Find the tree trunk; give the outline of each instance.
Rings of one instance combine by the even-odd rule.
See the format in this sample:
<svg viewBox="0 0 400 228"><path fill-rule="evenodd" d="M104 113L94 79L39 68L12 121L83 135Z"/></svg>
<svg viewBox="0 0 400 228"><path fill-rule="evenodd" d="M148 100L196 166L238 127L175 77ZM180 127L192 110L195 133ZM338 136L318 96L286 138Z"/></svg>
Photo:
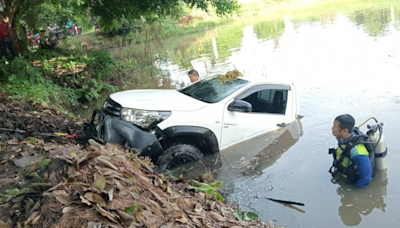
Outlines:
<svg viewBox="0 0 400 228"><path fill-rule="evenodd" d="M17 53L22 53L25 49L26 51L26 47L22 41L18 38L17 31L17 15L22 4L25 0L6 0L5 2L4 15L7 19L8 16L8 23L10 27L9 30L9 34L10 38L13 43Z"/></svg>
<svg viewBox="0 0 400 228"><path fill-rule="evenodd" d="M19 53L23 53L26 49L26 45L18 38L17 33L17 28L15 25L10 27L9 32L10 38L13 43L17 54Z"/></svg>

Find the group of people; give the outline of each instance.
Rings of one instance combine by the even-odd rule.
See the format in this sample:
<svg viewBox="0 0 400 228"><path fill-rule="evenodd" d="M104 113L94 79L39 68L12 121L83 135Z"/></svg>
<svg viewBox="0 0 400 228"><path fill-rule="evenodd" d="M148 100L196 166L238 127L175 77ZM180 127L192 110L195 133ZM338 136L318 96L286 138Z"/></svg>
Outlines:
<svg viewBox="0 0 400 228"><path fill-rule="evenodd" d="M1 55L6 57L8 56L7 52L7 48L12 56L13 57L17 56L16 55L15 49L13 43L10 38L9 33L9 29L8 18L5 18L3 14L1 12L0 14L0 43Z"/></svg>
<svg viewBox="0 0 400 228"><path fill-rule="evenodd" d="M55 23L54 25L48 24L47 25L47 29L45 30L41 30L40 40L40 44L41 48L46 49L51 49L57 45L57 36L53 36L53 32L55 34L59 32L58 30L60 29L58 25ZM76 35L78 32L77 28L73 22L69 17L65 27L69 30L72 29ZM48 34L48 36L46 36L46 30Z"/></svg>
<svg viewBox="0 0 400 228"><path fill-rule="evenodd" d="M57 42L55 39L51 39L48 37L52 34L50 32L49 36L46 36L46 32L45 30L41 30L40 41L40 48L45 49L50 49L54 48L57 44Z"/></svg>
<svg viewBox="0 0 400 228"><path fill-rule="evenodd" d="M75 34L76 35L78 34L78 30L77 27L69 17L68 20L66 23L65 28L68 30L73 29L73 31ZM56 23L54 25L48 24L47 25L47 31L49 34L50 35L55 31L60 28L59 27Z"/></svg>
<svg viewBox="0 0 400 228"><path fill-rule="evenodd" d="M59 29L59 26L55 23L54 25L48 24L47 25L47 31L49 34L49 35L53 33L55 30Z"/></svg>

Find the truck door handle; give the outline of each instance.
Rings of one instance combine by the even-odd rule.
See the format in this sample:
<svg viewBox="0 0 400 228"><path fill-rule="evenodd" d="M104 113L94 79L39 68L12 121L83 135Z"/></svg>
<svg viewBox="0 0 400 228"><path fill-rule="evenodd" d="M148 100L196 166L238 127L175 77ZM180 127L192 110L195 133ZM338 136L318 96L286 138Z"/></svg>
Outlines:
<svg viewBox="0 0 400 228"><path fill-rule="evenodd" d="M280 127L286 127L288 125L285 123L278 123L277 126Z"/></svg>

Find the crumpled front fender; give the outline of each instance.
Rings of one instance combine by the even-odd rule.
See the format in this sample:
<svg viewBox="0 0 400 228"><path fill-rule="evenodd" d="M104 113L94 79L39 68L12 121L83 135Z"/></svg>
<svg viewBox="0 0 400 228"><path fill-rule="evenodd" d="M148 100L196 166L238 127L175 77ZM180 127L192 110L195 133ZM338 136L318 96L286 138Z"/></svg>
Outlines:
<svg viewBox="0 0 400 228"><path fill-rule="evenodd" d="M149 133L142 130L135 126L131 123L124 120L109 117L105 119L104 124L104 133L103 138L106 143L111 142L117 143L123 146L127 146L130 148L134 148L139 150L141 156L148 156L153 157L162 153L163 149L157 138L155 134Z"/></svg>

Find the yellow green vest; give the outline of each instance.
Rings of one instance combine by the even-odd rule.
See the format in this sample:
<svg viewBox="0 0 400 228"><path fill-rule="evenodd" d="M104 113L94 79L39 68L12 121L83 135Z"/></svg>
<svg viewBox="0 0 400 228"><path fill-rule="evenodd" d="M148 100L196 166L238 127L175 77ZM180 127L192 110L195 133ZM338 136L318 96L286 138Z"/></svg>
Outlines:
<svg viewBox="0 0 400 228"><path fill-rule="evenodd" d="M356 148L358 152L358 155L365 155L369 156L369 153L365 146L362 144L358 144L357 143ZM344 144L342 145L340 145L336 150L336 160L339 160L340 156L345 148L347 146ZM346 168L352 164L352 161L346 157L345 157L341 163L341 166Z"/></svg>

